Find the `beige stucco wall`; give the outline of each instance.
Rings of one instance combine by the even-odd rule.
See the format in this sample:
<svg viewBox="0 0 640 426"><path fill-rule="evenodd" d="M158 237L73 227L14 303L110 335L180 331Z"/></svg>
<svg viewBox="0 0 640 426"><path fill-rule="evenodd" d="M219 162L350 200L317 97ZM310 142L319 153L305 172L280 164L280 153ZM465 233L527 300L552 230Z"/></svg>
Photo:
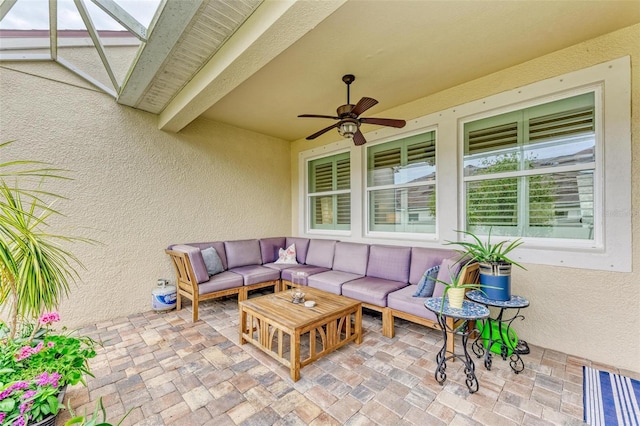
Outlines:
<svg viewBox="0 0 640 426"><path fill-rule="evenodd" d="M633 191L632 195L633 215L633 273L616 273L526 264L527 271L515 270L513 280L513 291L528 298L532 305L523 312L527 319L516 325L520 337L534 344L580 357L634 371L640 372L640 244L639 232L640 216L637 211L640 200L640 152L637 148L640 141L640 24L627 28L536 59L485 77L380 113L381 116L412 118L420 117L468 102L627 55L631 55L632 69L632 169ZM327 139L314 142L302 140L293 142L291 151L292 173L292 231L297 233L300 201L298 197L298 153L325 143Z"/></svg>
<svg viewBox="0 0 640 426"><path fill-rule="evenodd" d="M68 216L66 220L56 221L56 229L64 226L76 235L91 237L103 243L95 246L76 244L72 249L87 268L80 273L82 281L60 307L64 322L71 326L80 326L151 309L151 292L158 278L164 277L176 280L168 257L163 250L170 243L265 237L288 234L290 227L290 195L289 142L205 120L196 120L178 135L157 130L157 116L118 105L107 95L91 90L90 86L55 64L3 64L48 79L0 68L0 141L17 140L10 148L0 150L0 161L11 159L38 159L72 171L73 182L52 182L51 189L70 198L57 204L57 208ZM47 79L64 80L67 84Z"/></svg>

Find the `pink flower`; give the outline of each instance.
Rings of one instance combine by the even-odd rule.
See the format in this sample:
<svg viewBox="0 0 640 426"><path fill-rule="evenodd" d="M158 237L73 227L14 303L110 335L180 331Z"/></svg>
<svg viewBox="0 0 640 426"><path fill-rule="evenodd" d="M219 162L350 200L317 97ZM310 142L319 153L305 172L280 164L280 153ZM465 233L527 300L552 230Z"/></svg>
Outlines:
<svg viewBox="0 0 640 426"><path fill-rule="evenodd" d="M38 391L33 390L29 390L25 392L24 393L21 398L24 399L28 399L34 396L37 392Z"/></svg>
<svg viewBox="0 0 640 426"><path fill-rule="evenodd" d="M59 384L58 382L61 377L60 373L55 372L50 375L46 372L44 372L36 377L36 384L39 386L51 385L52 387L57 388Z"/></svg>
<svg viewBox="0 0 640 426"><path fill-rule="evenodd" d="M29 347L31 346L23 346L15 356L17 361L20 361L40 352L44 347L44 346L43 342L40 342L35 348Z"/></svg>
<svg viewBox="0 0 640 426"><path fill-rule="evenodd" d="M2 424L4 420L7 415L7 413L5 412L0 412L0 424Z"/></svg>
<svg viewBox="0 0 640 426"><path fill-rule="evenodd" d="M60 321L60 317L58 313L56 312L51 312L47 313L43 313L39 320L40 324L45 325L50 325L51 323Z"/></svg>
<svg viewBox="0 0 640 426"><path fill-rule="evenodd" d="M55 343L51 341L47 343L47 347L49 348L53 348L55 345Z"/></svg>
<svg viewBox="0 0 640 426"><path fill-rule="evenodd" d="M29 383L25 381L18 381L20 382L16 382L0 393L0 401L4 399L10 395L15 390L20 390L25 389L29 387Z"/></svg>

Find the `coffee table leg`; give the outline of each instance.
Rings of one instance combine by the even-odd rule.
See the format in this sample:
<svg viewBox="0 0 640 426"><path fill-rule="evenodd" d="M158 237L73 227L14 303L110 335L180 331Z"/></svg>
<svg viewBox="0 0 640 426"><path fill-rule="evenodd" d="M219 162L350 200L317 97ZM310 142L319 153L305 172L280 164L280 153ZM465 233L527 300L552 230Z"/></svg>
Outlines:
<svg viewBox="0 0 640 426"><path fill-rule="evenodd" d="M300 376L300 370L301 366L300 359L300 341L301 337L299 332L294 332L290 337L290 373L291 377L294 382L299 380Z"/></svg>
<svg viewBox="0 0 640 426"><path fill-rule="evenodd" d="M362 331L362 310L361 306L356 310L355 315L355 327L357 335L357 337L355 341L356 344L361 344L363 340Z"/></svg>
<svg viewBox="0 0 640 426"><path fill-rule="evenodd" d="M247 315L245 311L241 308L240 309L239 331L239 344L241 345L246 343L246 341L243 336L244 332L247 328L246 321Z"/></svg>

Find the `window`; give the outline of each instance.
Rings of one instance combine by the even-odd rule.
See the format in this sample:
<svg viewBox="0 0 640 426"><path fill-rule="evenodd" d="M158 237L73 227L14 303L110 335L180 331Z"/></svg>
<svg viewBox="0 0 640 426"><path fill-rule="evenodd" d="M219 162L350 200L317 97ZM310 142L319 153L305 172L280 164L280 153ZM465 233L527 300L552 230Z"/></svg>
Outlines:
<svg viewBox="0 0 640 426"><path fill-rule="evenodd" d="M308 161L308 189L307 193L310 216L309 225L311 229L350 230L351 216L350 152L348 152Z"/></svg>
<svg viewBox="0 0 640 426"><path fill-rule="evenodd" d="M520 110L466 123L464 127L464 180L466 211L466 230L486 236L490 227L496 235L583 240L594 240L594 176L596 172L596 129L594 92L580 95Z"/></svg>
<svg viewBox="0 0 640 426"><path fill-rule="evenodd" d="M436 131L430 131L425 133L369 147L367 151L367 189L369 218L368 223L369 231L421 233L435 233L436 172L435 155Z"/></svg>

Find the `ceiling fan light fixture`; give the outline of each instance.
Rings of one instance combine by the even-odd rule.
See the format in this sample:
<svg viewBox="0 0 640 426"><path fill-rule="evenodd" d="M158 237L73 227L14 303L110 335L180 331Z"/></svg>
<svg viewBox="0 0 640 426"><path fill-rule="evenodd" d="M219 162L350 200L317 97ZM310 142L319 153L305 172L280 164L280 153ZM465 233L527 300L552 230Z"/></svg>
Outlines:
<svg viewBox="0 0 640 426"><path fill-rule="evenodd" d="M345 138L352 138L354 135L358 130L358 126L356 122L350 121L344 121L338 128L338 130L339 134Z"/></svg>

